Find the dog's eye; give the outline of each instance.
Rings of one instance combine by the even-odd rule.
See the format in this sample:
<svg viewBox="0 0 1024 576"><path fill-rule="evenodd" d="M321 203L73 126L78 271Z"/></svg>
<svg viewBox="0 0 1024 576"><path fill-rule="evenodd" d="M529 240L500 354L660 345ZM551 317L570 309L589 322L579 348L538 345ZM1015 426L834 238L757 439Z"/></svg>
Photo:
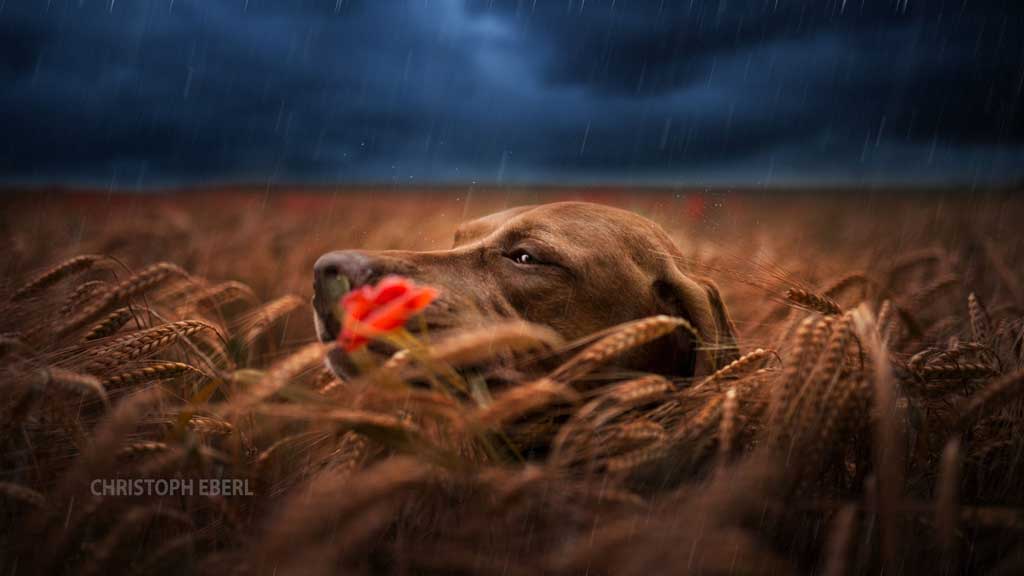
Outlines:
<svg viewBox="0 0 1024 576"><path fill-rule="evenodd" d="M528 265L539 264L539 262L533 255L526 251L521 249L518 249L509 254L510 259L517 264Z"/></svg>

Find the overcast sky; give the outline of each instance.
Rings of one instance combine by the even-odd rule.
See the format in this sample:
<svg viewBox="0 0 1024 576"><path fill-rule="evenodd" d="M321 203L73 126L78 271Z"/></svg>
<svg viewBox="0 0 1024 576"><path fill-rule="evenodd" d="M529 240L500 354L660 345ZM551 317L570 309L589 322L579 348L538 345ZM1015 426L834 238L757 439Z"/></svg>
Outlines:
<svg viewBox="0 0 1024 576"><path fill-rule="evenodd" d="M781 184L793 182L988 182L1024 178L1024 1L1011 0L0 0L0 181L64 182L137 186L221 181L439 183L554 183Z"/></svg>

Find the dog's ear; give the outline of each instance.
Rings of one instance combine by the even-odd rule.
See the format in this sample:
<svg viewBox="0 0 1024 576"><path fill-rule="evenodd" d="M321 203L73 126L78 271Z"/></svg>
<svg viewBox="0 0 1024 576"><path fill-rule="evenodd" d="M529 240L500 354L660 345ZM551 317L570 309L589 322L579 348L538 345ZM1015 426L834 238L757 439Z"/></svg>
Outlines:
<svg viewBox="0 0 1024 576"><path fill-rule="evenodd" d="M667 314L687 319L699 333L699 340L696 356L693 360L693 372L696 377L709 375L737 358L738 350L735 327L726 308L716 285L708 279L691 277L674 268L666 277L655 283L655 293L661 309ZM676 336L681 346L689 346L689 338L682 337Z"/></svg>

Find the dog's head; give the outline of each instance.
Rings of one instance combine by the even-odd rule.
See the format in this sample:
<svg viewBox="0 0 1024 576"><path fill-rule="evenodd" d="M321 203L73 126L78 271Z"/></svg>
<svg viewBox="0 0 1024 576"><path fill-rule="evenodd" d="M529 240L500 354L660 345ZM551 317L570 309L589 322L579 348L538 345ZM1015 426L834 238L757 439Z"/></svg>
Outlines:
<svg viewBox="0 0 1024 576"><path fill-rule="evenodd" d="M549 326L570 342L623 322L659 314L686 317L699 332L703 350L698 351L691 337L684 330L632 352L619 363L621 367L684 377L709 373L735 357L735 331L715 285L688 272L678 247L657 224L631 212L591 203L567 202L514 208L463 224L456 232L453 249L440 251L335 251L321 256L315 266L315 317L319 338L326 342L336 338L341 327L336 312L338 278L352 289L394 274L438 287L442 294L424 313L429 330L450 329L511 317Z"/></svg>

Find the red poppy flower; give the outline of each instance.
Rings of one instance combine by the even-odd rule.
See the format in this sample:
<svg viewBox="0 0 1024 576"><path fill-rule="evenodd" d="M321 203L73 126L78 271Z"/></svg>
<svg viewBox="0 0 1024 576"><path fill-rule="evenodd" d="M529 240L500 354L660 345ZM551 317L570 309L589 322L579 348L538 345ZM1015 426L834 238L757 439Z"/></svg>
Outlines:
<svg viewBox="0 0 1024 576"><path fill-rule="evenodd" d="M438 296L438 290L429 286L418 286L407 278L396 276L387 276L375 286L363 286L346 294L341 301L345 314L342 332L339 337L339 342L345 351L352 351L361 347L374 338L403 326L409 318L426 308Z"/></svg>

